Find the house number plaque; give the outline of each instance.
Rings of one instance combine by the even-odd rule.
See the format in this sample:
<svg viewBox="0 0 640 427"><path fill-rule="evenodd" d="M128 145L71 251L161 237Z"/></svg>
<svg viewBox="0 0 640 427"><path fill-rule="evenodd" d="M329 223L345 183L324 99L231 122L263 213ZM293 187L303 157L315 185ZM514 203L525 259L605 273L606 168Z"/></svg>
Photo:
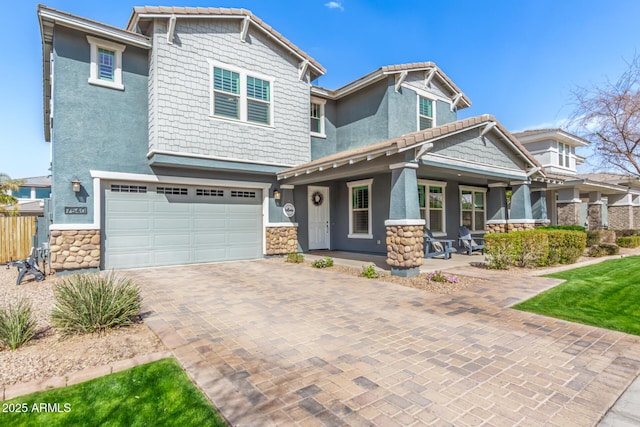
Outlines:
<svg viewBox="0 0 640 427"><path fill-rule="evenodd" d="M295 208L293 204L289 203L286 203L283 207L283 211L286 217L290 218L294 216L295 212Z"/></svg>
<svg viewBox="0 0 640 427"><path fill-rule="evenodd" d="M65 206L64 209L64 214L71 215L78 215L87 214L87 207L79 207Z"/></svg>

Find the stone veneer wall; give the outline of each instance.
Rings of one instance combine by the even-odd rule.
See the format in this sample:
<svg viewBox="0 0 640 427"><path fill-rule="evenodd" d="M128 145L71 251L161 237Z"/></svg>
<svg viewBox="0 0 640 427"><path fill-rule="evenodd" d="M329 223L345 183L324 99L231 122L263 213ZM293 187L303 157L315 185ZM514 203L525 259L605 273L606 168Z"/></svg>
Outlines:
<svg viewBox="0 0 640 427"><path fill-rule="evenodd" d="M638 229L640 229L640 206L634 206L633 209L633 228Z"/></svg>
<svg viewBox="0 0 640 427"><path fill-rule="evenodd" d="M519 231L532 230L536 228L536 226L544 225L545 224L523 223L501 223L495 224L486 224L486 233L503 233L515 231Z"/></svg>
<svg viewBox="0 0 640 427"><path fill-rule="evenodd" d="M285 227L266 227L266 255L280 255L299 252L298 251L297 227L291 226Z"/></svg>
<svg viewBox="0 0 640 427"><path fill-rule="evenodd" d="M386 233L387 257L387 264L393 267L410 268L418 267L423 264L424 258L424 225L399 225L397 226L386 226Z"/></svg>
<svg viewBox="0 0 640 427"><path fill-rule="evenodd" d="M557 203L558 225L579 225L580 219L580 203Z"/></svg>
<svg viewBox="0 0 640 427"><path fill-rule="evenodd" d="M600 203L596 203L592 204L589 204L588 209L587 217L588 225L588 230L599 230L603 228L602 215L602 211L603 205Z"/></svg>
<svg viewBox="0 0 640 427"><path fill-rule="evenodd" d="M51 266L55 271L89 268L98 268L100 265L100 230L52 230L50 236Z"/></svg>
<svg viewBox="0 0 640 427"><path fill-rule="evenodd" d="M617 230L628 229L635 227L632 222L633 220L633 211L632 213L633 206L629 205L623 206L608 206L608 223L609 229Z"/></svg>

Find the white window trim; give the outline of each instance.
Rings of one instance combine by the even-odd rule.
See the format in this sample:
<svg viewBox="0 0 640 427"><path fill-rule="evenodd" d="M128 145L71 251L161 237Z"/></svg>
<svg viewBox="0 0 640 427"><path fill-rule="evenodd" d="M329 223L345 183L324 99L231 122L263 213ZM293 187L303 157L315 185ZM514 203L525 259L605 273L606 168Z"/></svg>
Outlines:
<svg viewBox="0 0 640 427"><path fill-rule="evenodd" d="M572 161L571 163L572 155L572 148L569 144L563 143L558 141L556 144L556 148L555 153L556 151L557 166L563 169L570 170L574 171L575 169L571 167ZM559 159L561 152L560 146L568 148L568 152L566 155L562 151L562 155L565 160L570 166L566 166L560 163Z"/></svg>
<svg viewBox="0 0 640 427"><path fill-rule="evenodd" d="M124 87L122 79L122 54L127 46L97 38L87 35L87 40L90 45L90 76L88 80L89 84L107 87L119 90L124 90ZM103 80L98 78L98 50L100 48L112 51L114 51L114 81Z"/></svg>
<svg viewBox="0 0 640 427"><path fill-rule="evenodd" d="M272 77L256 72L246 70L236 66L209 59L207 61L209 65L209 72L210 76L209 83L210 108L209 115L211 119L227 121L262 127L273 128L275 120L274 113L275 95L274 97L275 87L274 83L277 80ZM214 115L214 67L225 69L240 74L240 103L239 107L240 111L240 119L218 116ZM248 102L247 91L247 77L253 77L270 82L270 93L269 110L270 124L265 124L247 120L247 106Z"/></svg>
<svg viewBox="0 0 640 427"><path fill-rule="evenodd" d="M432 128L437 127L436 119L437 105L436 98L429 94L423 94L417 93L416 102L416 127L417 131L424 130L420 128L420 116L421 118L420 109L420 98L424 98L430 100L432 103Z"/></svg>
<svg viewBox="0 0 640 427"><path fill-rule="evenodd" d="M310 131L310 135L314 137L326 138L325 119L325 106L327 100L315 97L311 97L310 104L318 104L320 107L320 124L321 132L316 132Z"/></svg>
<svg viewBox="0 0 640 427"><path fill-rule="evenodd" d="M429 186L442 187L443 191L443 198L442 205L443 219L442 223L443 231L441 232L433 232L433 236L446 236L446 188L447 184L446 182L429 180L418 179L418 185L425 185L425 198L429 197L428 196L428 190ZM427 217L425 220L425 227L429 228L428 227L430 218L428 216L429 209L428 204L428 200L425 200L425 206ZM419 207L420 211L422 209Z"/></svg>
<svg viewBox="0 0 640 427"><path fill-rule="evenodd" d="M459 193L460 215L460 225L462 225L462 215L463 211L462 206L462 191L481 192L483 193L484 201L483 221L486 228L487 220L487 199L486 194L488 189L483 187L459 186ZM487 230L484 229L480 230L474 229L470 229L471 232L476 233L483 233ZM475 223L475 205L473 205L472 213L472 222ZM473 198L471 203L473 204Z"/></svg>
<svg viewBox="0 0 640 427"><path fill-rule="evenodd" d="M361 239L373 239L372 228L372 192L371 190L373 179L367 179L358 181L348 182L347 185L349 189L348 195L349 199L348 201L349 211L349 231L348 238ZM368 196L369 200L368 215L368 234L354 233L353 230L353 198L352 191L354 187L365 186L365 184L368 188Z"/></svg>

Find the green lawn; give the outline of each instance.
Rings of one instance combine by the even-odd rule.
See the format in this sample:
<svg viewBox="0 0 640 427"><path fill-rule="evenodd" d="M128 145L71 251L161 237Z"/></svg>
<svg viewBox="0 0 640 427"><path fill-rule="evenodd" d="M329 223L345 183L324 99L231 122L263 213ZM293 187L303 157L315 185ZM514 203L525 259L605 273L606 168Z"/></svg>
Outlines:
<svg viewBox="0 0 640 427"><path fill-rule="evenodd" d="M199 389L194 386L178 364L175 359L169 358L72 386L36 393L1 403L3 410L0 414L0 425L5 426L222 426L227 425ZM27 411L17 413L18 407Z"/></svg>
<svg viewBox="0 0 640 427"><path fill-rule="evenodd" d="M637 335L640 335L640 257L635 256L606 261L601 263L549 275L547 277L565 279L565 282L513 307L514 308L557 318Z"/></svg>

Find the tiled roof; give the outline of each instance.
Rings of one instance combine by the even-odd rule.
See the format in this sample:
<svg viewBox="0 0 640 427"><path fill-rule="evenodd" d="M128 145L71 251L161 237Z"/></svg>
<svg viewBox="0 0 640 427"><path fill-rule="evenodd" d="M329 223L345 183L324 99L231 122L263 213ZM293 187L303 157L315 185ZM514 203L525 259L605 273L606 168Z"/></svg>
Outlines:
<svg viewBox="0 0 640 427"><path fill-rule="evenodd" d="M27 187L38 187L40 188L51 187L51 176L40 176L36 177L30 177L18 179L23 181L22 186Z"/></svg>
<svg viewBox="0 0 640 427"><path fill-rule="evenodd" d="M451 133L475 126L484 123L495 122L496 126L509 141L529 160L531 164L543 171L542 166L492 115L483 115L456 121L432 128L410 133L402 136L377 143L337 153L291 168L282 171L278 173L278 177L294 174L299 171L346 160L351 158L387 150L393 153L404 148L439 137L443 137Z"/></svg>
<svg viewBox="0 0 640 427"><path fill-rule="evenodd" d="M263 30L305 59L322 74L326 73L325 68L314 59L283 36L277 31L255 15L250 11L245 9L231 8L195 7L173 7L151 6L144 6L140 7L135 7L127 25L127 30L132 30L132 26L139 15L165 15L169 16L174 15L178 16L183 15L187 15L192 16L196 15L209 16L221 16L238 17L245 16L250 18L252 22L259 26Z"/></svg>
<svg viewBox="0 0 640 427"><path fill-rule="evenodd" d="M535 129L519 132L514 132L512 135L519 139L525 139L530 138L529 142L533 142L539 140L531 137L540 136L540 139L544 138L545 136L554 137L562 142L572 143L574 145L589 145L590 143L585 139L559 128L554 128L550 129Z"/></svg>

